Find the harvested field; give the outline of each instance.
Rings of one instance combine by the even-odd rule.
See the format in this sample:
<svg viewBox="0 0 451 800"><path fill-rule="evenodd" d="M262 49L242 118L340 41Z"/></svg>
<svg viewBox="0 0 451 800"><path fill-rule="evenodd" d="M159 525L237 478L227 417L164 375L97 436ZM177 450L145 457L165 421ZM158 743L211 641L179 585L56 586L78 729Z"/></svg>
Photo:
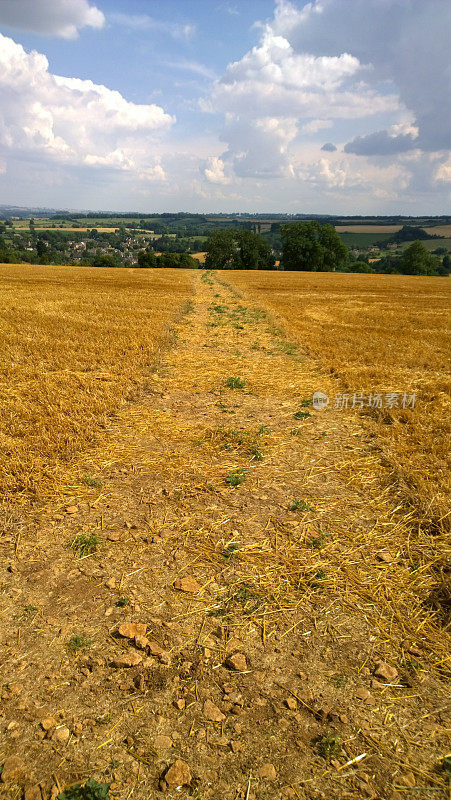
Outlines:
<svg viewBox="0 0 451 800"><path fill-rule="evenodd" d="M449 423L451 408L449 366L451 347L449 327L450 285L448 279L395 276L339 275L308 273L241 272L227 274L234 284L281 317L290 335L295 337L322 366L328 368L337 379L335 393L399 393L399 407L371 410L371 427L390 472L388 478L401 502L415 509L419 527L449 528L449 509L448 500L450 465ZM417 394L414 410L400 408L403 393Z"/></svg>
<svg viewBox="0 0 451 800"><path fill-rule="evenodd" d="M315 412L311 396L319 387L331 396L344 380L331 371L329 351L320 358L312 349L311 329L302 332L275 288L264 292L272 279L288 282L292 298L301 293L292 275L182 271L181 279L191 281L195 290L158 365L137 401L126 404L110 420L103 436L77 459L78 474L91 476L65 493L6 514L0 540L2 611L0 632L1 686L0 752L2 800L17 800L29 786L32 800L71 797L64 789L90 778L109 788L110 800L347 800L403 800L407 797L447 799L449 795L445 756L449 751L449 600L446 594L445 535L417 527L413 511L397 502L384 483L387 470L365 416L333 408ZM311 325L333 320L346 297L340 286L321 286L322 306L312 285L297 307L315 311ZM313 276L317 279L339 277L360 298L362 276ZM137 312L147 294L135 297ZM188 289L179 287L181 304Z"/></svg>
<svg viewBox="0 0 451 800"><path fill-rule="evenodd" d="M395 233L401 229L402 225L336 225L335 230L339 233L378 233L382 234Z"/></svg>
<svg viewBox="0 0 451 800"><path fill-rule="evenodd" d="M93 443L105 426L107 418L141 389L164 341L169 323L190 293L190 279L182 271L160 270L152 271L4 265L0 267L0 445L4 454L0 467L0 493L5 501L33 495L37 497L52 496L79 450Z"/></svg>

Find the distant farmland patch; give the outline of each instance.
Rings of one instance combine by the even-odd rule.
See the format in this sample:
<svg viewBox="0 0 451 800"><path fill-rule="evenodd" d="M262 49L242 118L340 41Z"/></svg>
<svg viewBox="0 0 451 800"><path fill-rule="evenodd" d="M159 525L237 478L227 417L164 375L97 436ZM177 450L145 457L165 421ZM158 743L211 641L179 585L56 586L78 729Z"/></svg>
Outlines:
<svg viewBox="0 0 451 800"><path fill-rule="evenodd" d="M373 233L350 232L348 233L340 233L340 238L347 247L365 249L379 243L384 243L389 241L392 237L392 233L385 232Z"/></svg>

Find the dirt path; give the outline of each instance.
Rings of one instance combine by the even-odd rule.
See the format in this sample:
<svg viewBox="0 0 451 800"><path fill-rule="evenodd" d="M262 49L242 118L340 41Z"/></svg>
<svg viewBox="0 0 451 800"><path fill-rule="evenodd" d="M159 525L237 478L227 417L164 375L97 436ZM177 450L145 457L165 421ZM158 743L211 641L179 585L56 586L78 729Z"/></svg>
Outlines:
<svg viewBox="0 0 451 800"><path fill-rule="evenodd" d="M23 787L35 787L26 800L54 797L67 785L90 778L111 784L111 798L153 800L165 789L168 797L231 800L307 798L446 798L445 774L438 769L446 750L446 685L441 677L441 647L427 633L430 613L422 602L411 603L416 591L405 553L393 547L393 534L407 524L380 488L374 460L374 491L364 496L352 477L364 455L368 464L369 443L356 416L338 411L315 413L305 401L332 381L291 344L265 312L251 307L229 286L207 273L197 277L192 309L176 329L177 342L152 380L154 385L144 402L121 413L111 427L109 452L92 454L85 465L88 487L63 506L34 509L25 521L11 516L0 540L3 563L0 588L5 599L0 618L1 667L0 762L9 770L18 756L16 775L0 784L0 800L22 797ZM160 776L178 759L188 765L170 770L165 783ZM144 628L121 628L125 623L142 624Z"/></svg>

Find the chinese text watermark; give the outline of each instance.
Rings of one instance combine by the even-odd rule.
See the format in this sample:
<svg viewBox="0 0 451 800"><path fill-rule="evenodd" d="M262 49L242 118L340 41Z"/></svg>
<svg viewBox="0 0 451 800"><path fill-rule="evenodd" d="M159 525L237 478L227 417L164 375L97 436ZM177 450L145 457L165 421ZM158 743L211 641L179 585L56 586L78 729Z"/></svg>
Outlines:
<svg viewBox="0 0 451 800"><path fill-rule="evenodd" d="M335 409L361 409L365 408L382 409L392 409L397 408L414 410L416 401L416 393L397 392L377 393L370 392L369 394L359 393L339 393L331 400L325 393L317 391L313 395L313 400L312 405L315 410L323 410L329 406Z"/></svg>

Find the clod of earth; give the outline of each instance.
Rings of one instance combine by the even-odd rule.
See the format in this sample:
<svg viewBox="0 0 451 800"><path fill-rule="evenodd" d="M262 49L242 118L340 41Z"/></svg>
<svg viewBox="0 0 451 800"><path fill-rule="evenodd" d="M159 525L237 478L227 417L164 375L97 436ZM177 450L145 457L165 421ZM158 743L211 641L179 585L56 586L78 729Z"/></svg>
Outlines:
<svg viewBox="0 0 451 800"><path fill-rule="evenodd" d="M4 761L3 769L1 773L1 781L5 783L11 781L16 781L24 777L26 773L26 768L24 763L20 757L16 756L11 756Z"/></svg>
<svg viewBox="0 0 451 800"><path fill-rule="evenodd" d="M392 683L398 676L398 672L396 668L390 665L383 661L378 661L375 666L374 673L375 677L380 679L388 683Z"/></svg>
<svg viewBox="0 0 451 800"><path fill-rule="evenodd" d="M225 721L226 717L214 703L210 700L206 700L203 707L203 711L204 717L208 720L212 722L220 722Z"/></svg>
<svg viewBox="0 0 451 800"><path fill-rule="evenodd" d="M145 636L146 634L147 626L143 623L125 623L120 625L118 631L119 635L125 638L133 639L137 636Z"/></svg>
<svg viewBox="0 0 451 800"><path fill-rule="evenodd" d="M177 759L162 776L160 780L160 787L163 791L173 789L180 786L189 785L192 781L192 775L189 766L184 761Z"/></svg>
<svg viewBox="0 0 451 800"><path fill-rule="evenodd" d="M246 658L243 654L239 653L235 653L227 657L225 664L229 669L236 671L243 671L247 670L247 663Z"/></svg>
<svg viewBox="0 0 451 800"><path fill-rule="evenodd" d="M191 576L186 576L181 578L177 578L174 582L174 589L187 593L198 593L201 588L195 578Z"/></svg>

